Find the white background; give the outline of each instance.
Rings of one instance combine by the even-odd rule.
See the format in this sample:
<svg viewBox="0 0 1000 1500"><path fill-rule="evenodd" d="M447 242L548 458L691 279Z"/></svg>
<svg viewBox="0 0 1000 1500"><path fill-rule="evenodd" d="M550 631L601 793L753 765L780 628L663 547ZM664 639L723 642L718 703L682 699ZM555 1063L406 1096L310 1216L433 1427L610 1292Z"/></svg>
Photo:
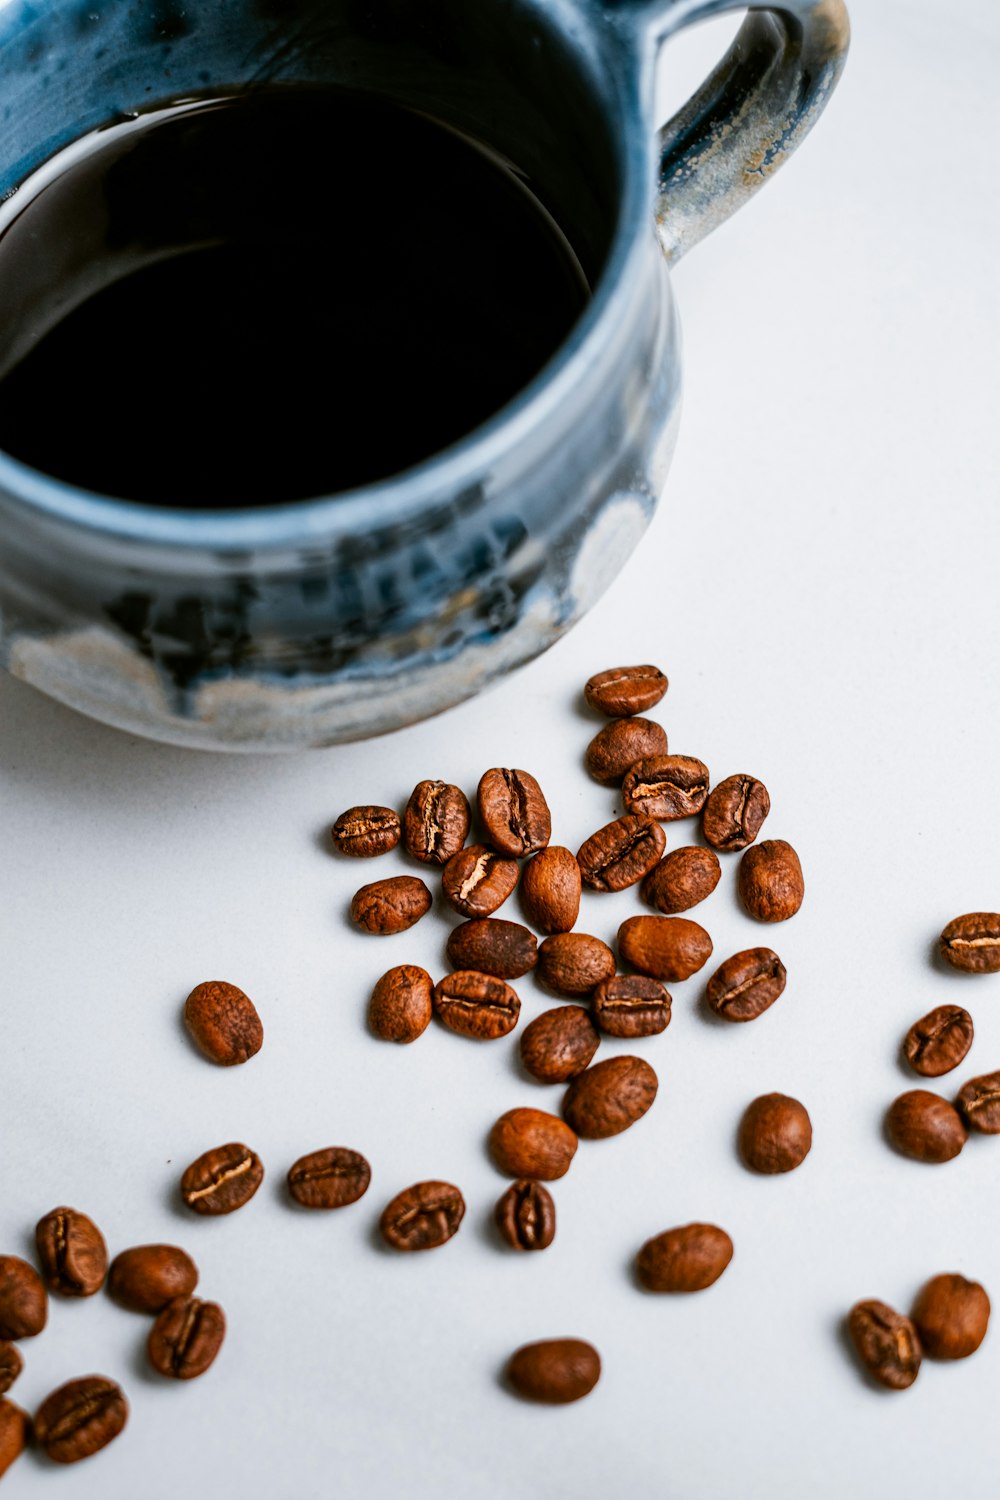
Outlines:
<svg viewBox="0 0 1000 1500"><path fill-rule="evenodd" d="M193 1385L171 1385L146 1372L145 1323L107 1301L54 1302L45 1335L23 1345L27 1368L11 1395L31 1410L61 1380L95 1370L122 1380L132 1405L125 1435L93 1462L64 1472L29 1454L8 1475L9 1493L142 1500L229 1493L249 1500L408 1497L736 1500L969 1493L995 1474L1000 1325L967 1363L925 1366L912 1391L884 1394L866 1385L843 1342L842 1317L855 1299L876 1295L905 1310L929 1274L961 1269L1000 1297L1000 1141L979 1137L949 1166L922 1166L894 1156L880 1134L885 1105L916 1080L899 1064L899 1042L910 1022L944 1000L970 1006L978 1034L967 1064L940 1088L1000 1065L1000 977L964 978L935 966L932 940L951 915L1000 905L996 862L998 521L996 60L1000 23L992 0L854 0L854 53L831 109L788 172L681 267L675 281L686 333L686 411L667 495L642 549L592 615L550 654L476 702L383 741L285 760L212 757L141 743L78 718L6 679L0 685L2 1020L0 1027L0 1246L25 1254L36 1218L61 1202L90 1212L113 1248L162 1238L190 1249L231 1330L215 1368ZM409 1049L378 1043L365 1030L366 995L383 969L409 959L442 974L448 918L437 910L407 936L377 941L351 930L344 913L357 883L406 868L401 856L362 866L330 855L324 830L345 805L369 800L402 806L418 778L445 777L472 790L489 764L529 767L548 789L557 840L573 848L616 811L615 795L587 780L580 757L597 725L578 704L582 680L603 666L650 659L672 679L660 713L674 750L704 757L715 777L750 770L770 786L769 834L795 843L807 874L806 906L787 927L760 929L737 908L732 858L717 891L699 911L721 957L764 940L779 949L790 975L785 997L753 1026L713 1024L700 1005L702 978L675 987L670 1030L640 1047L661 1076L655 1108L628 1134L582 1147L567 1178L554 1186L560 1225L551 1251L520 1258L497 1245L488 1218L504 1185L483 1150L492 1119L517 1103L557 1108L559 1095L520 1074L514 1040L479 1046L434 1027ZM734 1236L735 1260L715 1289L683 1300L642 1295L631 1281L631 1257L649 1234L695 1218L719 1222ZM589 1400L561 1411L520 1405L497 1382L505 1357L523 1341L561 1333L591 1338L604 1356L604 1378ZM234 980L256 999L267 1033L262 1054L239 1070L217 1070L193 1052L179 1021L187 989L208 977ZM733 1135L746 1102L770 1089L801 1097L815 1122L812 1156L787 1178L753 1178L736 1158ZM393 1256L372 1233L383 1204L410 1181L439 1175L464 1189L469 1213L456 1240L426 1256ZM237 1138L258 1149L268 1174L254 1202L227 1220L198 1221L176 1205L178 1174L205 1147ZM308 1216L283 1198L283 1172L300 1153L333 1142L362 1149L374 1167L369 1196L339 1214ZM677 98L723 49L731 23L683 38L668 49L668 92ZM587 896L579 925L609 938L637 897ZM527 1019L552 1002L528 979L519 983Z"/></svg>

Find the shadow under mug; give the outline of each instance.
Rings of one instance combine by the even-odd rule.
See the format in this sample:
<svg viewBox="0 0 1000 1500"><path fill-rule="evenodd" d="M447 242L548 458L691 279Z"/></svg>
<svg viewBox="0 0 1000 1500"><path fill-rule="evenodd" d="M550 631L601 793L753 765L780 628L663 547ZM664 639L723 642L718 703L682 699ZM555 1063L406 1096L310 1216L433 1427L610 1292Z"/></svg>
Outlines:
<svg viewBox="0 0 1000 1500"><path fill-rule="evenodd" d="M0 659L14 675L88 715L152 739L208 749L285 750L368 737L441 711L551 645L599 597L643 533L666 477L679 414L679 339L667 268L763 184L807 134L839 78L849 39L843 0L796 0L749 13L729 52L695 98L656 136L651 105L656 49L683 24L738 7L732 0L225 0L52 0L38 7L14 0L0 12L6 112L0 194L9 195L28 173L81 134L154 101L265 82L332 82L372 91L447 122L514 161L580 253L597 269L593 295L569 337L520 395L463 440L404 474L339 495L251 510L185 511L108 499L62 484L0 453Z"/></svg>

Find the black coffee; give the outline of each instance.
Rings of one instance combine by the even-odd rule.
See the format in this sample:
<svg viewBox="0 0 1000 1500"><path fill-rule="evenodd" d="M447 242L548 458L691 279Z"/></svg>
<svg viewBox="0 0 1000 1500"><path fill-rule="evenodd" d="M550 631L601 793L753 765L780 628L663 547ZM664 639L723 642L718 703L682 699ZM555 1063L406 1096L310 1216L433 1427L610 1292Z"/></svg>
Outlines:
<svg viewBox="0 0 1000 1500"><path fill-rule="evenodd" d="M207 508L261 505L335 492L392 475L438 452L489 418L535 376L568 333L588 297L587 283L568 241L524 182L492 153L433 119L370 97L322 87L270 87L244 94L174 103L113 124L70 146L21 186L0 217L0 447L38 469L92 491L151 504Z"/></svg>

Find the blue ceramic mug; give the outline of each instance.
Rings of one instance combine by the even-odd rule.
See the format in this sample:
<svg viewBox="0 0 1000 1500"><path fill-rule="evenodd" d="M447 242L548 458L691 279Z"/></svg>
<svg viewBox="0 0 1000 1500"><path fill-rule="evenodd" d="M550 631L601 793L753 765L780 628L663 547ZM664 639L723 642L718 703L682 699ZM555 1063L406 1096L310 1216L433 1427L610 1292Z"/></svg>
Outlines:
<svg viewBox="0 0 1000 1500"><path fill-rule="evenodd" d="M12 0L0 12L5 117L0 196L72 139L156 100L237 88L251 82L342 82L387 96L451 124L517 163L574 243L585 244L601 269L582 317L539 375L492 419L437 456L393 478L338 495L265 508L195 511L136 505L69 487L0 453L0 657L10 672L76 709L143 736L203 748L274 750L330 744L384 732L447 708L552 644L598 597L641 536L663 485L676 434L680 379L678 333L667 268L762 185L806 135L835 87L849 42L842 0L784 0L779 9L750 11L729 52L696 97L656 136L651 112L656 49L682 25L736 7L731 0L141 0Z"/></svg>

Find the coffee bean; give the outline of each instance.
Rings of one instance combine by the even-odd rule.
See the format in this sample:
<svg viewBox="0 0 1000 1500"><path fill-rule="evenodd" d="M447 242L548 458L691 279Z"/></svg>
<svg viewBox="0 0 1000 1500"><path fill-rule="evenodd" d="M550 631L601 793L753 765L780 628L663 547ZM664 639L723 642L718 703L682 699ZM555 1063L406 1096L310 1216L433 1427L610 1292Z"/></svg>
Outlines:
<svg viewBox="0 0 1000 1500"><path fill-rule="evenodd" d="M733 1257L733 1244L729 1235L716 1225L693 1223L664 1231L647 1241L638 1252L636 1265L637 1277L644 1289L655 1292L684 1293L702 1291L716 1282L726 1269Z"/></svg>
<svg viewBox="0 0 1000 1500"><path fill-rule="evenodd" d="M1000 1134L1000 1071L974 1078L965 1084L960 1091L956 1103L968 1125L982 1134Z"/></svg>
<svg viewBox="0 0 1000 1500"><path fill-rule="evenodd" d="M858 1356L873 1380L889 1389L907 1389L917 1379L922 1357L921 1344L915 1327L910 1319L897 1313L885 1303L877 1300L867 1300L858 1303L852 1308L847 1321L848 1332Z"/></svg>
<svg viewBox="0 0 1000 1500"><path fill-rule="evenodd" d="M621 718L644 713L663 699L668 687L668 679L656 666L648 665L612 668L593 675L586 683L584 689L585 698L591 708L612 718Z"/></svg>
<svg viewBox="0 0 1000 1500"><path fill-rule="evenodd" d="M289 1191L294 1200L303 1207L314 1209L335 1209L352 1204L363 1196L370 1183L371 1171L368 1161L358 1152L341 1146L320 1149L299 1158L288 1171L287 1180Z"/></svg>
<svg viewBox="0 0 1000 1500"><path fill-rule="evenodd" d="M947 1162L959 1154L967 1139L968 1131L958 1111L946 1100L928 1091L914 1089L899 1096L890 1107L886 1119L886 1131L891 1144L902 1154L915 1160L936 1164Z"/></svg>
<svg viewBox="0 0 1000 1500"><path fill-rule="evenodd" d="M407 876L384 879L364 886L358 890L352 900L350 911L353 920L370 933L378 935L389 935L401 932L413 926L432 906L431 892L420 878Z"/></svg>
<svg viewBox="0 0 1000 1500"><path fill-rule="evenodd" d="M665 846L665 835L659 824L646 817L626 815L607 825L588 838L578 852L577 858L583 881L590 888L601 891L618 891L638 883L658 862Z"/></svg>
<svg viewBox="0 0 1000 1500"><path fill-rule="evenodd" d="M972 1017L964 1008L954 1005L944 1005L936 1008L914 1024L907 1033L903 1045L904 1055L915 1072L928 1077L936 1077L948 1073L962 1062L972 1044L974 1031Z"/></svg>
<svg viewBox="0 0 1000 1500"><path fill-rule="evenodd" d="M515 1249L533 1251L546 1249L552 1243L556 1228L555 1205L547 1189L539 1182L522 1178L510 1186L497 1202L495 1213L496 1227L506 1243Z"/></svg>
<svg viewBox="0 0 1000 1500"><path fill-rule="evenodd" d="M706 993L709 1006L721 1018L735 1022L750 1022L765 1012L783 992L786 982L786 970L778 956L769 948L756 948L739 952L725 961L708 982Z"/></svg>
<svg viewBox="0 0 1000 1500"><path fill-rule="evenodd" d="M340 853L353 857L374 857L390 851L400 842L401 826L398 814L391 808L374 805L363 805L350 808L338 817L331 830L332 841Z"/></svg>
<svg viewBox="0 0 1000 1500"><path fill-rule="evenodd" d="M519 867L515 859L498 854L484 844L475 844L462 849L449 860L443 871L443 887L446 897L455 910L464 916L471 918L490 916L505 902L516 886L519 878Z"/></svg>
<svg viewBox="0 0 1000 1500"><path fill-rule="evenodd" d="M580 1006L570 1005L547 1010L533 1020L522 1033L520 1044L521 1059L527 1071L540 1081L549 1083L566 1082L588 1066L599 1045L599 1036L587 1011Z"/></svg>
<svg viewBox="0 0 1000 1500"><path fill-rule="evenodd" d="M571 1082L562 1103L563 1115L577 1136L587 1139L602 1139L618 1134L631 1126L647 1112L656 1097L658 1082L656 1072L642 1058L627 1056L618 1056L593 1065Z"/></svg>
<svg viewBox="0 0 1000 1500"><path fill-rule="evenodd" d="M433 981L425 969L412 965L401 965L391 969L377 981L369 1003L368 1018L370 1029L380 1039L405 1044L410 1043L420 1036L429 1024L432 1014Z"/></svg>
<svg viewBox="0 0 1000 1500"><path fill-rule="evenodd" d="M739 1148L744 1161L752 1170L764 1174L786 1173L798 1167L811 1149L812 1131L809 1115L803 1105L795 1099L778 1092L756 1098L745 1110L739 1133Z"/></svg>
<svg viewBox="0 0 1000 1500"><path fill-rule="evenodd" d="M241 1143L231 1143L206 1151L186 1169L181 1180L181 1194L186 1205L202 1217L228 1214L244 1206L256 1193L264 1177L263 1166L257 1154Z"/></svg>
<svg viewBox="0 0 1000 1500"><path fill-rule="evenodd" d="M44 1284L35 1269L21 1258L10 1255L0 1255L0 1340L17 1340L36 1335L44 1328L47 1320L47 1296Z"/></svg>
<svg viewBox="0 0 1000 1500"><path fill-rule="evenodd" d="M150 1244L130 1248L120 1253L111 1263L107 1284L109 1293L122 1307L138 1313L156 1314L174 1299L190 1296L198 1282L198 1270L190 1256L180 1247L161 1244Z"/></svg>
<svg viewBox="0 0 1000 1500"><path fill-rule="evenodd" d="M991 1309L990 1300L983 1286L957 1273L936 1275L926 1283L918 1295L911 1315L924 1352L932 1358L953 1360L965 1358L977 1351L986 1335Z"/></svg>
<svg viewBox="0 0 1000 1500"><path fill-rule="evenodd" d="M688 910L705 899L714 891L721 877L721 866L715 851L699 846L687 846L669 852L645 879L642 889L643 899L665 915L674 915Z"/></svg>
<svg viewBox="0 0 1000 1500"><path fill-rule="evenodd" d="M218 1304L193 1297L180 1297L171 1301L159 1312L150 1331L147 1344L148 1357L154 1369L161 1375L178 1380L187 1380L199 1377L211 1366L219 1352L225 1336L226 1324L223 1310Z"/></svg>
<svg viewBox="0 0 1000 1500"><path fill-rule="evenodd" d="M747 914L759 921L773 923L787 920L799 911L804 895L804 883L799 858L792 846L782 840L767 840L750 848L741 857L738 872L738 891Z"/></svg>
<svg viewBox="0 0 1000 1500"><path fill-rule="evenodd" d="M528 921L546 935L569 932L578 918L582 886L581 872L575 856L565 847L551 845L531 858L525 867L521 879L520 899Z"/></svg>
<svg viewBox="0 0 1000 1500"><path fill-rule="evenodd" d="M682 917L636 916L623 922L618 931L619 953L624 961L642 973L666 982L681 982L703 967L712 953L712 943L708 933L697 923Z"/></svg>
<svg viewBox="0 0 1000 1500"><path fill-rule="evenodd" d="M452 930L447 943L447 956L454 969L474 970L506 979L517 979L529 972L537 963L537 939L524 925L500 919L476 918L464 923Z"/></svg>
<svg viewBox="0 0 1000 1500"><path fill-rule="evenodd" d="M23 1369L23 1360L15 1344L7 1341L0 1341L0 1396L9 1390Z"/></svg>
<svg viewBox="0 0 1000 1500"><path fill-rule="evenodd" d="M36 1247L44 1278L50 1289L68 1296L85 1297L95 1294L103 1285L108 1266L107 1248L101 1232L89 1217L72 1208L60 1207L52 1211L38 1222L35 1233Z"/></svg>
<svg viewBox="0 0 1000 1500"><path fill-rule="evenodd" d="M403 828L404 843L407 851L413 858L428 864L444 865L462 848L468 835L471 819L471 810L468 800L459 787L436 780L425 780L416 785L405 810Z"/></svg>
<svg viewBox="0 0 1000 1500"><path fill-rule="evenodd" d="M507 1378L514 1391L523 1398L549 1404L566 1404L580 1399L591 1392L600 1378L601 1368L600 1358L595 1348L587 1342L570 1337L541 1341L523 1346L512 1355L507 1367Z"/></svg>
<svg viewBox="0 0 1000 1500"><path fill-rule="evenodd" d="M727 778L711 791L703 809L703 829L706 842L719 851L733 851L742 849L753 842L770 809L769 793L763 783L748 774L738 774Z"/></svg>
<svg viewBox="0 0 1000 1500"><path fill-rule="evenodd" d="M58 1463L69 1464L88 1458L109 1444L125 1427L128 1415L128 1405L122 1390L114 1381L100 1375L92 1375L70 1381L53 1391L38 1410L34 1422L34 1436L49 1458Z"/></svg>
<svg viewBox="0 0 1000 1500"><path fill-rule="evenodd" d="M668 744L666 732L660 724L642 717L615 719L597 733L588 746L585 759L588 771L595 780L604 785L620 784L630 768L643 759L668 754Z"/></svg>
<svg viewBox="0 0 1000 1500"><path fill-rule="evenodd" d="M435 1248L445 1243L457 1232L465 1212L465 1203L460 1191L452 1185L441 1181L428 1181L415 1184L397 1195L385 1208L380 1219L380 1231L391 1248L403 1251L420 1251Z"/></svg>
<svg viewBox="0 0 1000 1500"><path fill-rule="evenodd" d="M943 958L954 967L969 973L991 973L1000 971L1000 913L975 912L958 917L947 924L940 937L940 950Z"/></svg>
<svg viewBox="0 0 1000 1500"><path fill-rule="evenodd" d="M544 982L558 993L572 996L587 995L604 979L612 976L615 971L615 957L609 946L591 935L579 933L564 933L551 936L543 940L539 948L539 973Z"/></svg>
<svg viewBox="0 0 1000 1500"><path fill-rule="evenodd" d="M242 1064L259 1052L263 1041L263 1027L255 1006L245 993L234 985L219 981L200 983L189 995L184 1006L184 1021L193 1038L203 1053L212 1061L223 1066Z"/></svg>
<svg viewBox="0 0 1000 1500"><path fill-rule="evenodd" d="M520 858L546 847L551 837L551 817L547 802L536 779L525 771L507 768L492 768L483 775L478 786L478 806L481 819L491 843L500 853Z"/></svg>
<svg viewBox="0 0 1000 1500"><path fill-rule="evenodd" d="M0 1399L0 1479L25 1449L30 1437L30 1423L27 1414L14 1403L6 1399Z"/></svg>
<svg viewBox="0 0 1000 1500"><path fill-rule="evenodd" d="M494 1162L500 1171L515 1178L541 1179L547 1181L561 1178L568 1170L577 1149L577 1136L565 1122L546 1112L528 1107L519 1107L508 1111L497 1120L490 1132L489 1147Z"/></svg>
<svg viewBox="0 0 1000 1500"><path fill-rule="evenodd" d="M464 969L448 975L435 986L433 997L434 1009L440 1021L450 1029L464 1036L479 1040L493 1040L509 1034L517 1025L520 1009L520 1000L512 988L498 977Z"/></svg>
<svg viewBox="0 0 1000 1500"><path fill-rule="evenodd" d="M643 815L663 821L672 821L697 814L702 810L709 791L709 769L697 758L677 754L648 757L640 760L627 771L622 786L623 801L628 812Z"/></svg>
<svg viewBox="0 0 1000 1500"><path fill-rule="evenodd" d="M601 982L593 992L592 1003L594 1017L600 1030L609 1035L624 1038L634 1038L655 1035L665 1030L671 1019L671 996L660 981L646 976L624 976L618 975Z"/></svg>

